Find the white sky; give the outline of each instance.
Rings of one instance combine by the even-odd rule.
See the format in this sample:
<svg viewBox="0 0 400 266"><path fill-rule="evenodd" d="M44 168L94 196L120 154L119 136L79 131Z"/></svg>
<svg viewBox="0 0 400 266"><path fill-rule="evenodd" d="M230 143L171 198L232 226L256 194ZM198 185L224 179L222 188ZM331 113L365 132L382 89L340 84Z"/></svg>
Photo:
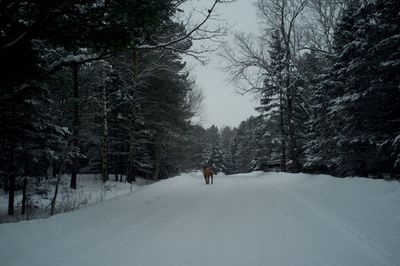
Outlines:
<svg viewBox="0 0 400 266"><path fill-rule="evenodd" d="M236 88L234 84L229 84L229 74L222 71L219 67L222 66L222 59L216 55L211 55L209 64L204 66L190 58L186 59L193 68L192 72L197 84L203 91L205 97L204 104L204 115L201 125L208 127L214 124L219 127L228 126L234 127L239 125L239 123L252 115L258 114L254 109L257 104L253 94L243 95L243 96L235 92ZM232 31L236 32L240 31L251 32L256 32L257 28L256 9L254 5L255 0L238 0L227 5L219 5L217 10L220 15L220 19L226 20L230 25L234 25ZM200 5L205 6L208 2L210 7L214 0L192 0L193 5L198 6ZM230 36L225 39L231 42L233 37Z"/></svg>

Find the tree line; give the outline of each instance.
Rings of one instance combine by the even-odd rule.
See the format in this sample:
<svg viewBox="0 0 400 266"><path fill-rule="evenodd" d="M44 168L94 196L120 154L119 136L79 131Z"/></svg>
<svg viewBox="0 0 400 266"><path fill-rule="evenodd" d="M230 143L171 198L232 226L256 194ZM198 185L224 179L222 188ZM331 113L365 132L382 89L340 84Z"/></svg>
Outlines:
<svg viewBox="0 0 400 266"><path fill-rule="evenodd" d="M101 174L103 183L110 179L119 180L124 176L128 182L133 182L138 176L153 180L169 177L182 170L184 152L188 137L192 117L197 115L202 98L201 91L196 87L182 58L185 54L200 59L200 55L208 50L192 50L192 42L198 40L215 39L226 34L224 27L209 27L206 22L213 18L217 5L227 1L215 0L198 23L190 23L181 16L186 0L155 0L149 1L135 0L113 1L106 0L64 1L57 0L25 1L8 0L0 2L0 186L9 192L8 214L13 216L15 189L23 189L23 213L25 208L27 183L32 182L37 178L45 176L57 179L51 210L53 214L61 174L70 174L70 187L76 190L78 173L92 173Z"/></svg>
<svg viewBox="0 0 400 266"><path fill-rule="evenodd" d="M259 37L243 33L236 34L234 47L225 49L223 55L227 60L227 68L233 76L233 80L241 84L244 92L255 92L259 97L259 117L247 119L240 127L248 134L244 146L248 148L257 167L266 168L269 162L279 161L281 171L324 173L340 176L400 177L400 114L399 110L400 94L400 52L400 2L392 0L375 0L371 1L355 0L258 0L257 5L261 27Z"/></svg>

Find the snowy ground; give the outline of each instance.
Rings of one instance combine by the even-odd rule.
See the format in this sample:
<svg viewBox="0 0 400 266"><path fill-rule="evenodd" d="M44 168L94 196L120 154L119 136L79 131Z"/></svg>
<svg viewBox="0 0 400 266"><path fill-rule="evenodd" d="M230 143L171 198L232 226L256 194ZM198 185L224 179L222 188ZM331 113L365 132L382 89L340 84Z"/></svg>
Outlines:
<svg viewBox="0 0 400 266"><path fill-rule="evenodd" d="M130 193L135 190L143 186L147 181L140 179L135 183L130 184L125 182L115 182L111 180L106 182L103 187L100 175L86 174L80 174L77 179L77 190L69 189L70 175L63 176L60 183L56 207L57 213L67 212L101 202L101 201L111 199L115 197ZM7 216L8 200L8 195L2 189L0 192L0 223L34 219L48 217L50 213L50 206L54 191L56 179L51 179L47 180L43 178L39 185L34 183L35 179L31 178L29 183L28 196L29 197L27 211L25 215L20 215L20 211L22 198L21 190L16 192L15 203L15 211L16 215L12 216Z"/></svg>
<svg viewBox="0 0 400 266"><path fill-rule="evenodd" d="M226 176L216 176L214 185L205 185L200 173L186 174L147 186L131 194L106 201L90 207L44 219L0 225L0 257L2 266L16 265L105 266L133 265L144 266L179 266L202 265L213 266L256 265L309 266L344 265L355 266L400 265L400 183L358 178L341 179L318 175L266 173L257 172L249 174Z"/></svg>

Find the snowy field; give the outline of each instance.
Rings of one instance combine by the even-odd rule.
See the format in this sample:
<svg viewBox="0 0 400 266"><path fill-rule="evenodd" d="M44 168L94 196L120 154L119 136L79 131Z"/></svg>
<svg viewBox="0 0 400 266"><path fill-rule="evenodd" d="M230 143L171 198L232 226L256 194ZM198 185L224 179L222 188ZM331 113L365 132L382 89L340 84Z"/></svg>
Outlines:
<svg viewBox="0 0 400 266"><path fill-rule="evenodd" d="M227 176L216 175L213 185L206 186L200 173L186 174L147 186L128 195L118 197L89 207L43 219L0 225L0 254L3 266L19 265L42 266L48 265L73 266L119 266L125 265L152 266L235 266L267 265L272 266L324 266L328 265L369 266L400 265L400 183L360 178L350 178L342 179L319 175L267 173L255 172L250 174Z"/></svg>

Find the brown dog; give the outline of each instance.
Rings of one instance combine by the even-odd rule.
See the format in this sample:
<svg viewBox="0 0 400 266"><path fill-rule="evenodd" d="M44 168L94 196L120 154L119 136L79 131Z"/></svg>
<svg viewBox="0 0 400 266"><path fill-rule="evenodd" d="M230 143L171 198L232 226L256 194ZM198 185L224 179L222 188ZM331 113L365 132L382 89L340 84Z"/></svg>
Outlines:
<svg viewBox="0 0 400 266"><path fill-rule="evenodd" d="M211 184L213 184L213 173L214 175L213 168L211 167L203 167L203 173L205 180L206 184L209 184L210 178L211 176Z"/></svg>

